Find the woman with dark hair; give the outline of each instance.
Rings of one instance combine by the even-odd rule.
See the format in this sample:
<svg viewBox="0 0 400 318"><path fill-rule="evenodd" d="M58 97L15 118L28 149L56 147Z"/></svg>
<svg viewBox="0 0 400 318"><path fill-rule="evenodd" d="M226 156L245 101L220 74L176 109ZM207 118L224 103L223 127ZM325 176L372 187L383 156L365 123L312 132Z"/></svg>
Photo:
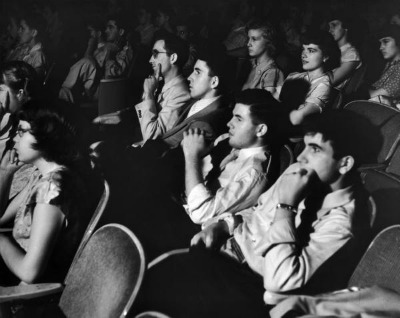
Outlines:
<svg viewBox="0 0 400 318"><path fill-rule="evenodd" d="M277 52L277 34L272 25L266 22L256 21L249 23L247 29L249 39L247 44L249 56L252 58L252 64L253 66L247 79L241 90L250 89L264 89L270 92L274 95L278 89L280 89L283 83L284 78L283 74L275 63L274 58Z"/></svg>
<svg viewBox="0 0 400 318"><path fill-rule="evenodd" d="M372 85L369 90L370 99L376 101L387 104L391 106L400 108L400 26L394 25L387 25L380 31L378 36L380 44L380 50L384 59L387 63L379 79L374 83Z"/></svg>
<svg viewBox="0 0 400 318"><path fill-rule="evenodd" d="M332 35L339 48L341 53L340 66L332 70L331 77L332 85L338 89L342 89L348 80L361 65L361 60L360 55L353 42L354 42L356 28L354 21L356 19L341 13L332 14L328 24L329 26L329 31Z"/></svg>
<svg viewBox="0 0 400 318"><path fill-rule="evenodd" d="M303 35L302 40L303 51L301 56L304 73L290 73L285 81L280 96L281 101L291 108L290 116L290 120L293 125L298 125L302 123L305 117L313 113L321 112L326 108L330 101L330 96L332 87L330 78L327 72L331 70L339 64L340 52L332 37L329 33L321 31L315 32L308 32ZM294 101L293 95L298 99Z"/></svg>
<svg viewBox="0 0 400 318"><path fill-rule="evenodd" d="M0 284L15 284L17 280L29 283L51 280L61 281L66 273L71 262L87 223L88 216L82 214L87 197L83 181L78 171L82 164L87 162L79 145L78 130L70 113L64 108L59 105L52 107L45 106L37 101L28 101L19 113L19 125L16 132L14 149L7 151L0 164L0 204L2 215L0 219L0 227L8 226L13 221L13 230L12 237L0 233L0 255L5 264L1 278ZM22 164L33 164L38 170L39 174L32 174L30 181L22 191L7 205L9 186L14 174ZM13 274L3 275L6 267Z"/></svg>

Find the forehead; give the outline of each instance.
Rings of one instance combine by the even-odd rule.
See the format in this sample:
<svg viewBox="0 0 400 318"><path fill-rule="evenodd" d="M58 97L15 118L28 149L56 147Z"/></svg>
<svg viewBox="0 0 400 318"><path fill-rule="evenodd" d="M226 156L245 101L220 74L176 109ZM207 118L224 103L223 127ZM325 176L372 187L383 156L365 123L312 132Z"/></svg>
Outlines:
<svg viewBox="0 0 400 318"><path fill-rule="evenodd" d="M320 50L320 47L316 44L311 43L309 44L305 44L301 45L303 46L303 49L309 49Z"/></svg>
<svg viewBox="0 0 400 318"><path fill-rule="evenodd" d="M187 31L188 29L189 28L185 25L180 25L176 26L176 29L179 31Z"/></svg>
<svg viewBox="0 0 400 318"><path fill-rule="evenodd" d="M248 32L248 36L251 37L262 37L263 32L262 31L261 29L249 29Z"/></svg>
<svg viewBox="0 0 400 318"><path fill-rule="evenodd" d="M233 115L239 115L244 118L250 118L250 106L240 103L236 103L234 108L233 111Z"/></svg>
<svg viewBox="0 0 400 318"><path fill-rule="evenodd" d="M343 23L339 20L335 19L336 20L331 20L329 23L329 25L335 26L340 25Z"/></svg>
<svg viewBox="0 0 400 318"><path fill-rule="evenodd" d="M160 51L164 51L165 49L165 41L163 40L159 40L155 42L153 48L154 49Z"/></svg>
<svg viewBox="0 0 400 318"><path fill-rule="evenodd" d="M315 144L321 147L322 149L334 151L330 140L324 140L324 138L322 134L320 133L306 133L304 137L304 143L307 145L311 144Z"/></svg>
<svg viewBox="0 0 400 318"><path fill-rule="evenodd" d="M194 68L201 70L201 71L206 73L209 74L207 73L211 70L210 69L205 61L199 60L197 60L195 64Z"/></svg>
<svg viewBox="0 0 400 318"><path fill-rule="evenodd" d="M385 42L394 41L394 38L389 36L381 38L378 40L381 42Z"/></svg>
<svg viewBox="0 0 400 318"><path fill-rule="evenodd" d="M26 22L23 18L20 22L20 25L25 28L29 28L28 24Z"/></svg>
<svg viewBox="0 0 400 318"><path fill-rule="evenodd" d="M106 26L109 28L117 28L117 25L115 20L110 20L108 21Z"/></svg>

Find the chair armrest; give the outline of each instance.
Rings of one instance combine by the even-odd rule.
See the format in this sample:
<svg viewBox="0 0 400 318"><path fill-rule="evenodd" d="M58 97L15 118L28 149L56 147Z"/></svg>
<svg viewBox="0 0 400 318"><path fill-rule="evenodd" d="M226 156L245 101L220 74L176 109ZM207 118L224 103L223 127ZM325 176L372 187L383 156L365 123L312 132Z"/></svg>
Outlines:
<svg viewBox="0 0 400 318"><path fill-rule="evenodd" d="M374 163L370 164L364 164L359 167L358 166L358 171L361 172L367 170L372 170L370 169L379 170L384 170L387 166L387 164L381 163Z"/></svg>
<svg viewBox="0 0 400 318"><path fill-rule="evenodd" d="M13 230L13 228L0 228L0 233L11 233Z"/></svg>
<svg viewBox="0 0 400 318"><path fill-rule="evenodd" d="M41 284L36 284L22 285L7 287L0 287L0 303L23 300L32 299L56 294L61 293L63 289L63 285L60 283L43 283Z"/></svg>

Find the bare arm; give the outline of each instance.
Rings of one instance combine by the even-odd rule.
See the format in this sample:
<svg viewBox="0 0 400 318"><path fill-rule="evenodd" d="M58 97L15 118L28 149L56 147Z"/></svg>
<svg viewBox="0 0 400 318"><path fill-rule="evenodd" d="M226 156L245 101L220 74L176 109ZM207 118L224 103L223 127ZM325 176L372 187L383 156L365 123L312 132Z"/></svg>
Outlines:
<svg viewBox="0 0 400 318"><path fill-rule="evenodd" d="M341 83L350 77L354 71L360 63L359 61L354 61L352 62L345 62L341 64L338 68L333 71L333 75L331 79L333 87Z"/></svg>
<svg viewBox="0 0 400 318"><path fill-rule="evenodd" d="M59 208L48 204L38 203L34 209L29 248L26 253L11 239L3 235L0 236L0 253L7 267L19 278L24 282L31 283L35 281L43 271L52 252L57 238L61 230L65 217Z"/></svg>
<svg viewBox="0 0 400 318"><path fill-rule="evenodd" d="M369 90L370 98L373 98L381 95L386 96L390 96L390 95L385 89L381 88L375 90L373 89L371 89Z"/></svg>
<svg viewBox="0 0 400 318"><path fill-rule="evenodd" d="M305 103L304 106L296 110L291 111L289 115L291 123L294 125L298 125L302 123L305 117L311 114L320 112L320 108L316 105L311 103Z"/></svg>

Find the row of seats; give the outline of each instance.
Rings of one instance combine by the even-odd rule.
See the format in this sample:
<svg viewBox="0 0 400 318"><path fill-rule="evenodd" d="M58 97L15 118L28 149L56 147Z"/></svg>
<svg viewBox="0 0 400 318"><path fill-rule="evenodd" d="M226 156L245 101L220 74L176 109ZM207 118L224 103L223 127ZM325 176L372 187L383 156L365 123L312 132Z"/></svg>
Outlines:
<svg viewBox="0 0 400 318"><path fill-rule="evenodd" d="M56 294L61 295L59 306L50 306L47 310L61 311L68 317L107 317L126 316L133 303L145 274L146 263L143 249L139 241L130 230L121 225L109 224L102 227L94 233L104 212L106 211L110 196L110 191L106 181L103 193L71 266L63 284L39 284L0 289L0 303L19 302L28 299ZM349 282L349 286L369 286L376 284L400 291L400 280L393 277L397 275L400 262L396 259L399 255L400 225L392 226L400 223L400 207L398 198L400 194L400 149L399 145L400 133L400 111L375 102L355 101L348 104L344 108L361 114L370 119L373 124L380 128L383 138L382 148L376 161L361 167L360 171L363 182L373 199L372 206L375 216L373 227L374 234L384 230L372 243ZM294 160L291 150L286 146L281 154L281 160L286 165ZM164 258L177 253L186 253L188 249L172 251L150 262L148 266L153 266ZM396 260L388 260L389 256Z"/></svg>

